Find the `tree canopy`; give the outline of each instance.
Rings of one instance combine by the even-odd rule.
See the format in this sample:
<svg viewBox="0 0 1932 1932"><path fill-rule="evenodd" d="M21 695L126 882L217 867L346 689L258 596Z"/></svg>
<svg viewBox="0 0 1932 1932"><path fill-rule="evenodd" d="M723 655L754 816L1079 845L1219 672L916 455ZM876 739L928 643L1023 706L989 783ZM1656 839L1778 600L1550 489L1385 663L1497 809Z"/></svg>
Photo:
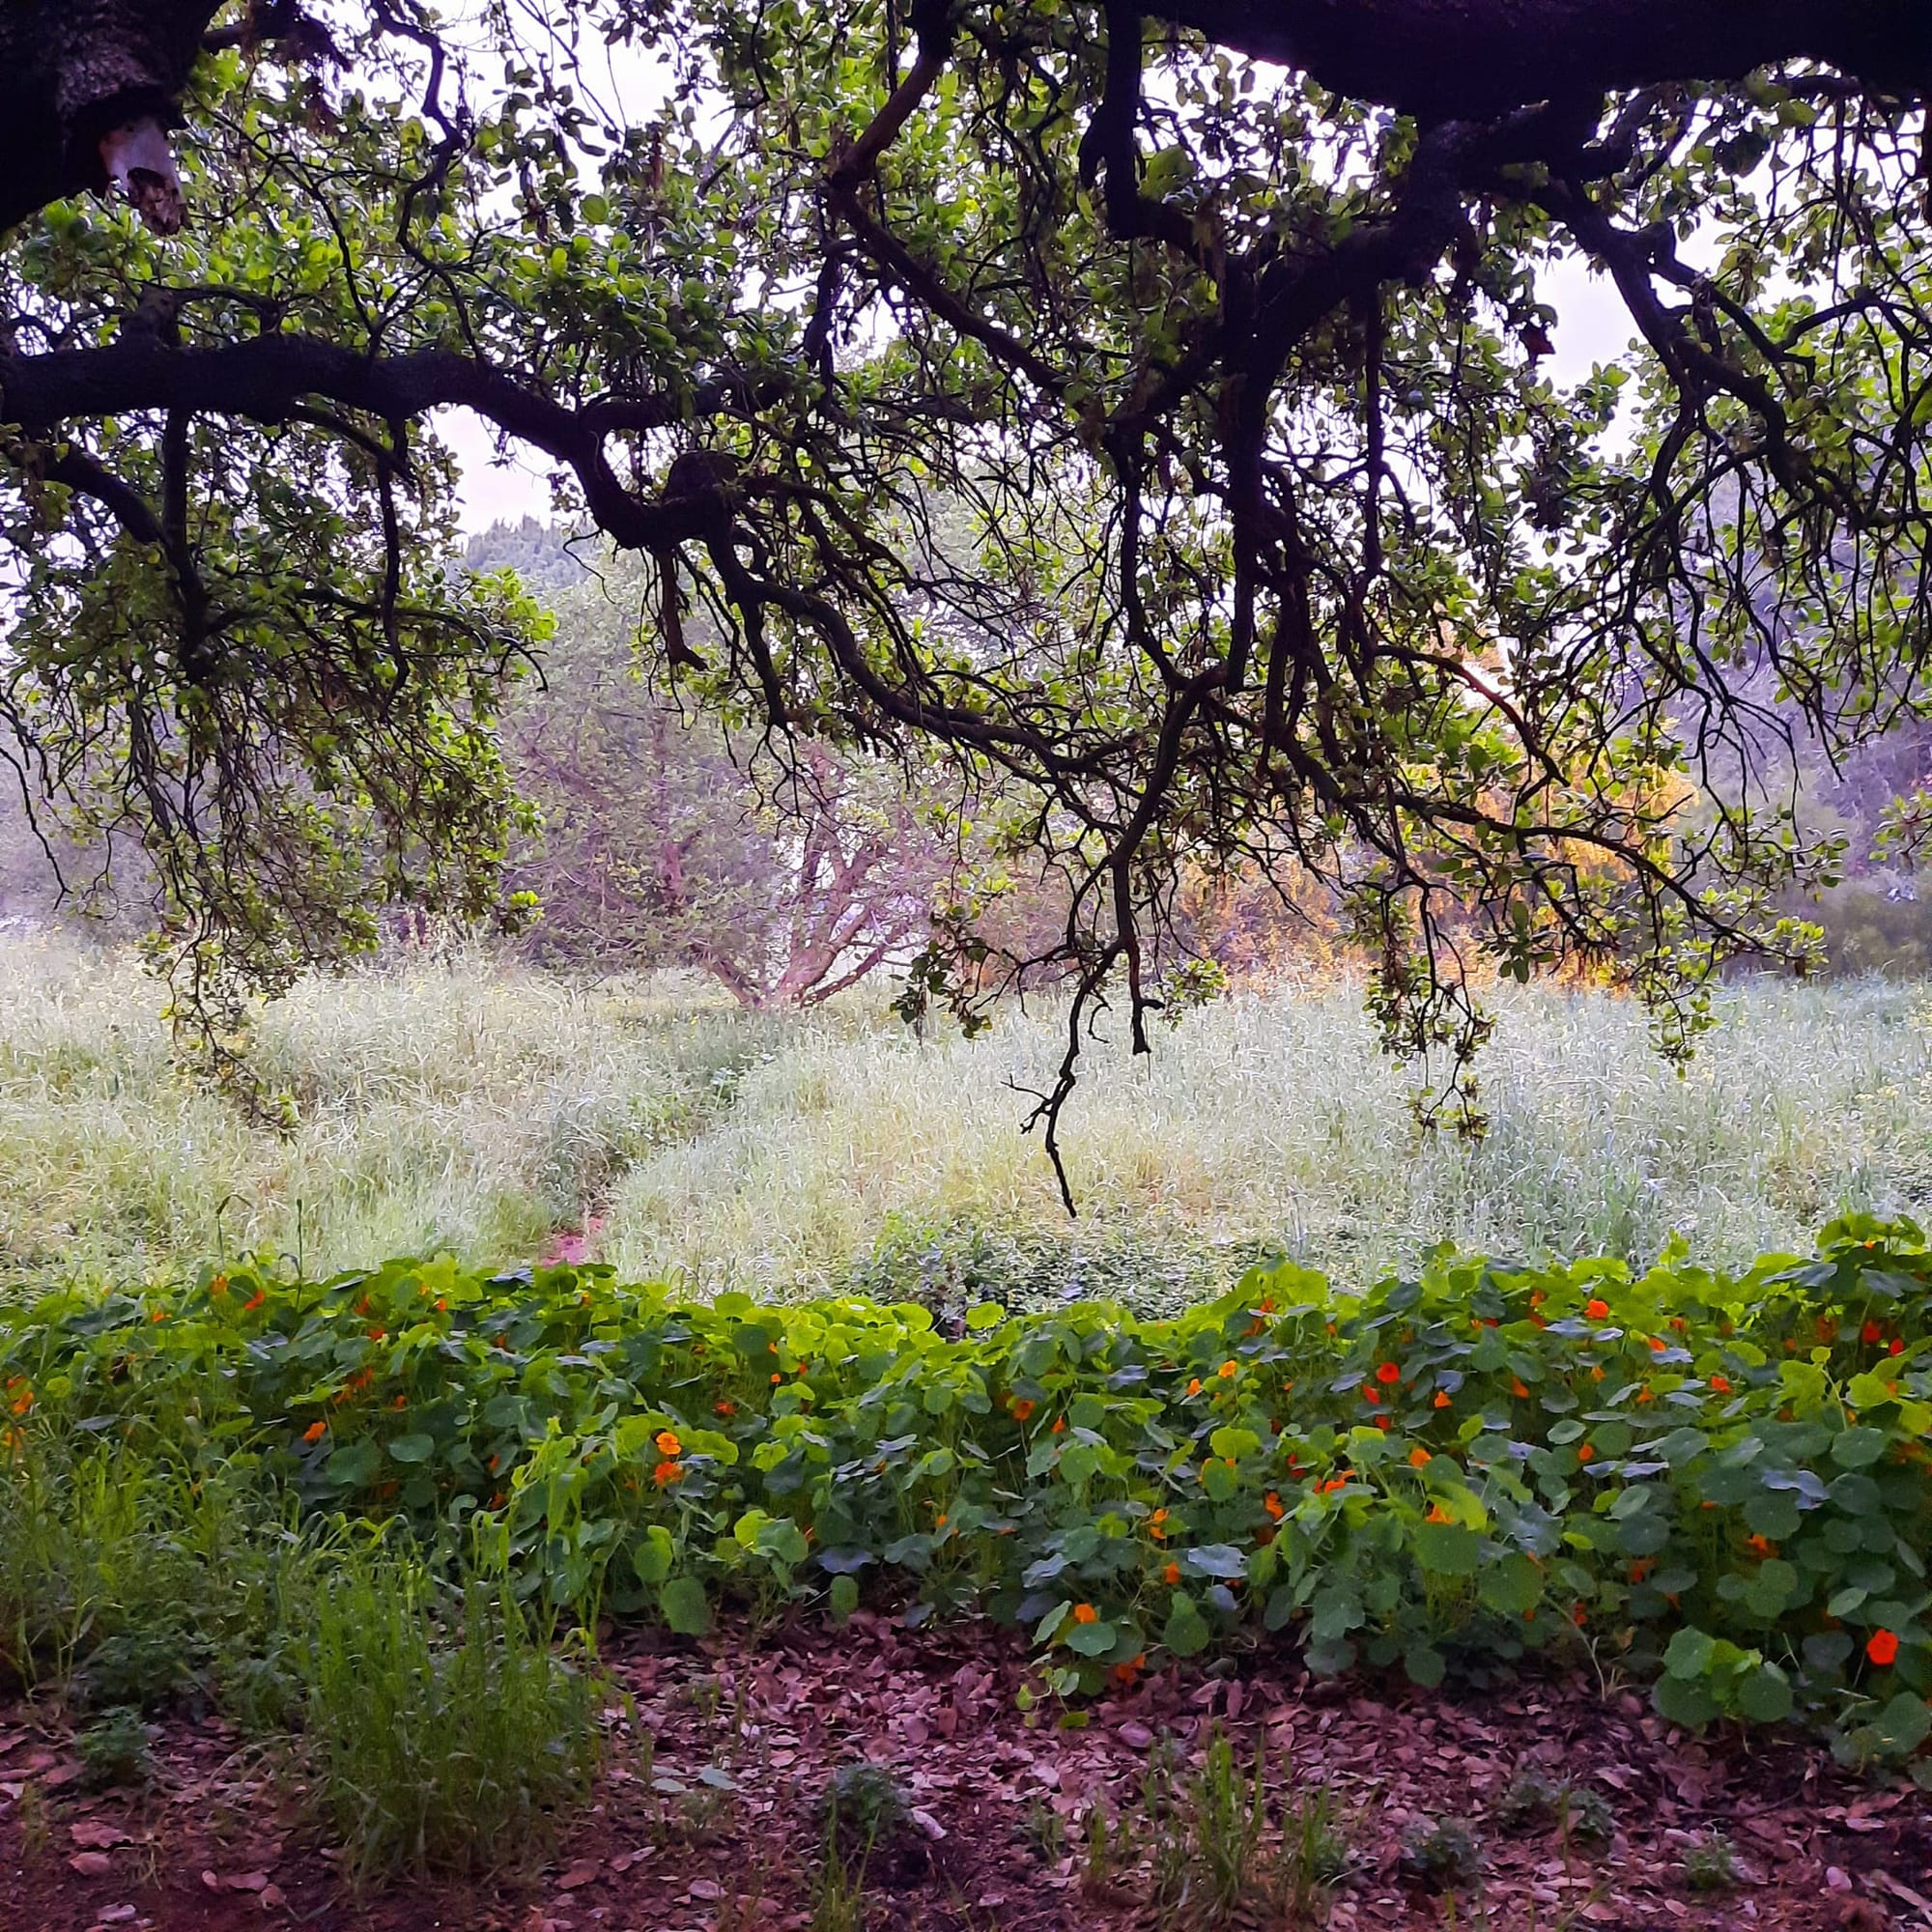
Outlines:
<svg viewBox="0 0 1932 1932"><path fill-rule="evenodd" d="M13 616L3 698L23 775L152 860L180 958L262 984L362 937L384 896L480 913L494 902L513 803L492 726L542 627L514 583L458 569L437 410L461 405L554 466L570 507L654 566L645 622L683 691L786 746L939 747L1002 801L998 837L1065 874L1071 911L1050 950L1075 982L1066 1060L1039 1102L1049 1140L1095 1007L1122 985L1136 1045L1160 994L1145 964L1185 867L1247 865L1326 880L1378 964L1372 1006L1392 1046L1467 1061L1486 1030L1466 975L1479 956L1513 976L1577 961L1634 983L1682 1051L1712 972L1738 952L1803 961L1814 940L1782 908L1841 858L1795 809L1793 744L1844 748L1923 710L1932 343L1926 309L1932 16L1913 0L1170 0L1158 8L1043 0L497 0L440 18L414 0L355 0L310 15L291 0L21 0L0 21L3 518ZM1637 344L1623 364L1552 377L1580 262Z"/></svg>

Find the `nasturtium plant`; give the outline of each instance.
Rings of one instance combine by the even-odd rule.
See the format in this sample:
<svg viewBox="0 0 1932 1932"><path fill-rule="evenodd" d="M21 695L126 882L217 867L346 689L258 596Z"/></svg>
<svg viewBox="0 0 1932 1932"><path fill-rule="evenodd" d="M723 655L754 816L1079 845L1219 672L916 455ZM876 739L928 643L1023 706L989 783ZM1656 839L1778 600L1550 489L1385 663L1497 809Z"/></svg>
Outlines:
<svg viewBox="0 0 1932 1932"><path fill-rule="evenodd" d="M1850 1219L1827 1229L1814 1258L1767 1257L1734 1279L1696 1268L1677 1247L1641 1272L1600 1262L1536 1267L1438 1253L1420 1274L1348 1295L1292 1263L1255 1268L1233 1293L1166 1321L1090 1302L1018 1315L984 1310L953 1340L920 1306L843 1299L760 1308L740 1294L694 1304L591 1265L473 1277L442 1260L303 1282L269 1264L207 1270L183 1290L96 1298L69 1292L0 1311L9 1452L30 1458L51 1434L198 1455L247 1453L316 1516L389 1519L502 1567L523 1593L571 1614L659 1618L681 1635L704 1634L725 1604L765 1616L796 1604L843 1620L865 1602L913 1619L974 1610L1028 1632L1057 1695L1094 1693L1162 1653L1189 1659L1221 1644L1293 1640L1316 1671L1401 1669L1425 1686L1467 1665L1587 1648L1654 1682L1657 1710L1673 1722L1824 1720L1853 1760L1912 1759L1924 1744L1932 1668L1932 1250L1912 1223Z"/></svg>

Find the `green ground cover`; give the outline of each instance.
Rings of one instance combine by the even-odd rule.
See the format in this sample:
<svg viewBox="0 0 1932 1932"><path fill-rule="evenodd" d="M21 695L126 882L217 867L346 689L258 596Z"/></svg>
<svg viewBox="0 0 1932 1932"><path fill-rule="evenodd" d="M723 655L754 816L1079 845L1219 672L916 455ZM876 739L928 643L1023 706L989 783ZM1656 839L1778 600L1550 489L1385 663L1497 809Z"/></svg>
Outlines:
<svg viewBox="0 0 1932 1932"><path fill-rule="evenodd" d="M0 1620L15 1669L87 1671L110 1641L138 1653L156 1586L177 1606L207 1592L90 1575L88 1555L145 1533L124 1518L129 1493L174 1495L173 1564L227 1563L237 1536L287 1565L312 1538L388 1534L449 1571L495 1580L538 1618L648 1617L698 1635L719 1609L843 1617L867 1600L923 1618L980 1613L1031 1631L1040 1698L1075 1700L1153 1659L1286 1632L1319 1671L1399 1666L1425 1686L1543 1651L1587 1649L1600 1668L1647 1678L1666 1718L1821 1720L1852 1759L1912 1759L1932 1728L1932 1639L1923 1554L1932 1539L1932 1254L1914 1226L1853 1220L1827 1231L1814 1260L1768 1257L1739 1276L1706 1271L1678 1251L1642 1273L1608 1261L1534 1269L1442 1256L1354 1296L1291 1262L1253 1270L1235 1293L1162 1321L1096 1301L1016 1315L984 1303L950 1338L919 1304L695 1302L585 1266L480 1277L442 1260L313 1281L270 1267L208 1269L190 1287L142 1296L56 1293L5 1311L0 1347L14 1471L0 1522ZM164 1662L223 1652L223 1631L184 1632L174 1607ZM204 1483L231 1513L210 1526ZM218 1618L251 1614L223 1587Z"/></svg>

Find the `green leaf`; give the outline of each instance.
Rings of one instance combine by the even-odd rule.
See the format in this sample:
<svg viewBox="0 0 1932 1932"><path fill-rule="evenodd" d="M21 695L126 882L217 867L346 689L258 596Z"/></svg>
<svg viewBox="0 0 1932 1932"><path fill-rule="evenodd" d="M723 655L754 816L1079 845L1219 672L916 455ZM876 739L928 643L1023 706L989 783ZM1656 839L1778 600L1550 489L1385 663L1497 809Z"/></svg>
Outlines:
<svg viewBox="0 0 1932 1932"><path fill-rule="evenodd" d="M1164 1648L1178 1658L1190 1658L1205 1650L1211 1637L1210 1628L1190 1597L1182 1593L1174 1599L1161 1639Z"/></svg>
<svg viewBox="0 0 1932 1932"><path fill-rule="evenodd" d="M1473 1531L1457 1524L1423 1522L1415 1531L1415 1549L1417 1560L1424 1570L1435 1575L1461 1577L1475 1575L1480 1558L1481 1540Z"/></svg>
<svg viewBox="0 0 1932 1932"><path fill-rule="evenodd" d="M387 1446L389 1456L398 1463L412 1464L426 1463L434 1454L436 1446L435 1438L427 1434L413 1433L392 1439Z"/></svg>
<svg viewBox="0 0 1932 1932"><path fill-rule="evenodd" d="M1519 1617L1535 1608L1542 1600L1544 1589L1542 1575L1533 1561L1521 1552L1511 1552L1495 1563L1486 1566L1481 1573L1478 1587L1479 1600L1488 1607L1507 1615Z"/></svg>
<svg viewBox="0 0 1932 1932"><path fill-rule="evenodd" d="M374 1442L363 1439L335 1450L324 1464L324 1476L334 1486L344 1489L363 1488L373 1480L380 1465L380 1454Z"/></svg>
<svg viewBox="0 0 1932 1932"><path fill-rule="evenodd" d="M1432 1646L1423 1644L1410 1647L1404 1656L1405 1668L1410 1681L1421 1688L1434 1689L1440 1685L1445 1675L1446 1663L1442 1654Z"/></svg>
<svg viewBox="0 0 1932 1932"><path fill-rule="evenodd" d="M1742 1715L1755 1721L1768 1723L1783 1721L1793 1709L1793 1694L1789 1682L1776 1666L1765 1663L1741 1682L1736 1694L1737 1705Z"/></svg>
<svg viewBox="0 0 1932 1932"><path fill-rule="evenodd" d="M1065 1647L1078 1655L1093 1658L1103 1657L1116 1646L1116 1631L1114 1625L1104 1619L1090 1624L1072 1623L1063 1636Z"/></svg>
<svg viewBox="0 0 1932 1932"><path fill-rule="evenodd" d="M1247 1560L1242 1551L1230 1545L1209 1545L1188 1550L1182 1560L1182 1567L1198 1575L1227 1579L1245 1578L1247 1572Z"/></svg>
<svg viewBox="0 0 1932 1932"><path fill-rule="evenodd" d="M857 1578L849 1574L834 1576L828 1594L829 1604L834 1616L842 1623L858 1606L860 1595Z"/></svg>
<svg viewBox="0 0 1932 1932"><path fill-rule="evenodd" d="M1839 1466L1850 1469L1862 1469L1877 1462L1885 1453L1889 1443L1887 1432L1872 1427L1861 1426L1844 1431L1835 1437L1831 1446L1831 1456Z"/></svg>
<svg viewBox="0 0 1932 1932"><path fill-rule="evenodd" d="M668 1529L661 1524L648 1525L632 1548L631 1555L633 1567L640 1583L650 1586L662 1583L669 1577L675 1560L675 1547Z"/></svg>
<svg viewBox="0 0 1932 1932"><path fill-rule="evenodd" d="M1932 1734L1932 1709L1922 1697L1902 1690L1886 1705L1873 1721L1872 1728L1881 1747L1891 1755L1903 1757L1917 1750Z"/></svg>
<svg viewBox="0 0 1932 1932"><path fill-rule="evenodd" d="M1686 1626L1675 1633L1666 1648L1662 1661L1667 1674L1673 1678L1688 1680L1701 1677L1708 1671L1717 1651L1716 1638L1694 1626Z"/></svg>
<svg viewBox="0 0 1932 1932"><path fill-rule="evenodd" d="M673 1633L682 1636L696 1637L708 1634L713 1627L712 1611L702 1584L693 1577L683 1577L667 1581L659 1591L659 1604L666 1622Z"/></svg>
<svg viewBox="0 0 1932 1932"><path fill-rule="evenodd" d="M1719 1707L1708 1687L1700 1680L1689 1680L1675 1676L1665 1676L1659 1679L1653 1690L1653 1701L1657 1710L1666 1720L1691 1730L1699 1729L1718 1715Z"/></svg>

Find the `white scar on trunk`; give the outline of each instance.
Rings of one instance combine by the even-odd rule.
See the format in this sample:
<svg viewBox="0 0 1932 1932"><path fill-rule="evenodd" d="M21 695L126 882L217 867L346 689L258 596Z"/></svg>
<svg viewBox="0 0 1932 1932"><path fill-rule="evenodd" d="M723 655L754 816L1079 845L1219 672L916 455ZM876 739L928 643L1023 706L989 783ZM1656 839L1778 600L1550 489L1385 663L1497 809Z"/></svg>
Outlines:
<svg viewBox="0 0 1932 1932"><path fill-rule="evenodd" d="M112 129L99 143L99 153L109 177L154 233L165 236L179 232L185 220L185 204L168 138L155 118L145 117Z"/></svg>

